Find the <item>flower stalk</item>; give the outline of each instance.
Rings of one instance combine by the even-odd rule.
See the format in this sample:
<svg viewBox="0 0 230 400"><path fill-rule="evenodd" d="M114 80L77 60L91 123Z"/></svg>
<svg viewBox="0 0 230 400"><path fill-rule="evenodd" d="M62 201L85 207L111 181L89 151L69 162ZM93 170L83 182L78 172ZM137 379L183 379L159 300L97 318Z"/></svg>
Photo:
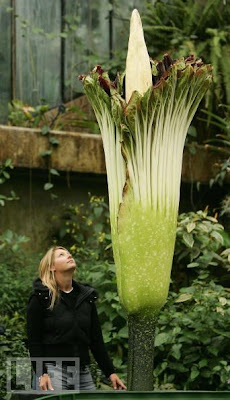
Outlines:
<svg viewBox="0 0 230 400"><path fill-rule="evenodd" d="M119 297L128 314L129 336L129 349L128 386L129 390L153 390L153 340L157 314L167 299L175 240L181 176L183 149L187 131L197 108L211 81L211 66L203 64L202 59L196 59L192 56L173 61L167 53L160 62L150 60L146 48L139 14L135 9L132 14L126 74L118 75L115 82L111 81L108 75L100 66L96 66L89 76L80 76L87 96L93 106L102 136L106 162L110 210L111 229ZM147 377L143 384L143 373ZM148 364L142 361L149 359ZM143 370L145 363L147 369Z"/></svg>

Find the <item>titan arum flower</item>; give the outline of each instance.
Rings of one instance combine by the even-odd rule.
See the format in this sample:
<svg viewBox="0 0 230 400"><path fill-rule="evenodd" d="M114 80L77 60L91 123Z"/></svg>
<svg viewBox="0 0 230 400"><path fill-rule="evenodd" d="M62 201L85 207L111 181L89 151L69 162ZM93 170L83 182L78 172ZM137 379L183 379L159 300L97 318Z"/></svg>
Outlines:
<svg viewBox="0 0 230 400"><path fill-rule="evenodd" d="M169 55L165 55L162 62L150 61L145 43L139 11L134 10L132 14L126 68L126 74L118 75L114 83L100 66L96 66L89 76L80 76L87 96L93 107L102 135L106 162L110 209L112 239L117 278L119 297L128 314L129 338L128 383L129 390L153 390L153 362L154 336L157 314L167 299L175 240L180 187L183 149L187 131L197 108L211 81L211 67L193 56L172 61Z"/></svg>

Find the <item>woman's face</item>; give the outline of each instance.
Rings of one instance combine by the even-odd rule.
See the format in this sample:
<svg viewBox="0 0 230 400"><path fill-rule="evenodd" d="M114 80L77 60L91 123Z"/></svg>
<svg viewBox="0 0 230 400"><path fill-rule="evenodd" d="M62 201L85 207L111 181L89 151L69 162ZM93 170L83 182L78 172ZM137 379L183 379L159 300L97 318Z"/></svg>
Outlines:
<svg viewBox="0 0 230 400"><path fill-rule="evenodd" d="M72 269L72 270L76 268L76 264L75 261L70 253L65 249L56 249L54 252L54 259L53 264L51 268L51 270L58 272L64 272L68 271Z"/></svg>

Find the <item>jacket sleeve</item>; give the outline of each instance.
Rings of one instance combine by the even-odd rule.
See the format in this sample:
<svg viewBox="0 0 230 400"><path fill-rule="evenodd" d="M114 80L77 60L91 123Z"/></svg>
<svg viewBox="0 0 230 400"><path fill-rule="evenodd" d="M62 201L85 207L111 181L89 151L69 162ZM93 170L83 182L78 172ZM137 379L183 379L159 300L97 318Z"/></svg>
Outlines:
<svg viewBox="0 0 230 400"><path fill-rule="evenodd" d="M30 357L42 358L44 356L43 351L42 339L43 329L43 308L36 295L32 295L29 300L27 311L27 327L28 345ZM33 369L36 373L36 362L32 362ZM43 364L42 373L46 373L47 371L46 367Z"/></svg>
<svg viewBox="0 0 230 400"><path fill-rule="evenodd" d="M94 357L100 368L102 370L106 377L108 377L113 373L115 372L115 369L111 360L106 350L103 338L102 332L99 321L96 306L94 302L92 303L91 328L91 343L90 348Z"/></svg>

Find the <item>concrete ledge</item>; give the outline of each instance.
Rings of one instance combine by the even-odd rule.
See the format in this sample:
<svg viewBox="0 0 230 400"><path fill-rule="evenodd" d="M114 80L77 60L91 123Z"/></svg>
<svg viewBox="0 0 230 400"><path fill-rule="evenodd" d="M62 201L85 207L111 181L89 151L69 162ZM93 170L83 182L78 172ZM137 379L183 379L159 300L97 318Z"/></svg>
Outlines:
<svg viewBox="0 0 230 400"><path fill-rule="evenodd" d="M52 148L52 154L50 158L50 165L54 168L61 171L71 171L89 173L106 174L105 161L101 136L93 134L77 132L72 132L52 131L51 136L59 140L59 145ZM7 158L11 158L14 166L24 168L46 169L49 164L49 157L41 157L40 153L50 148L48 137L41 134L39 129L33 129L0 125L0 163L4 162ZM184 152L182 175L182 181L187 182L197 182L206 183L218 173L220 163L228 157L216 148L216 151L212 150L207 146L196 145L192 148L188 146ZM229 176L227 181L230 181Z"/></svg>
<svg viewBox="0 0 230 400"><path fill-rule="evenodd" d="M192 182L209 183L210 179L214 178L220 170L220 164L229 157L224 153L223 148L216 147L212 149L209 145L197 145L189 145L185 148L183 157L182 176L182 182ZM225 179L226 184L230 182L230 173Z"/></svg>
<svg viewBox="0 0 230 400"><path fill-rule="evenodd" d="M101 136L93 134L73 132L52 131L51 136L59 140L59 145L55 146L50 146L48 136L41 135L40 130L36 129L25 128L0 125L0 163L11 157L13 165L17 167L45 169L48 167L48 158L50 158L52 167L58 170L105 174L106 173L104 155ZM52 148L52 153L50 157L43 157L39 154L43 151L49 150L50 147Z"/></svg>

